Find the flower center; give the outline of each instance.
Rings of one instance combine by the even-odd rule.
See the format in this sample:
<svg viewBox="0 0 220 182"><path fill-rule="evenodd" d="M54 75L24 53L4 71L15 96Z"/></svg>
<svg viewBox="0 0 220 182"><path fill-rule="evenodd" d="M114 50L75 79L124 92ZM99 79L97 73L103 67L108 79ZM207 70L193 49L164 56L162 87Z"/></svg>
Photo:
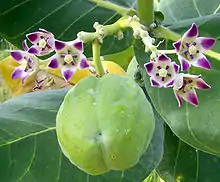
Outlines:
<svg viewBox="0 0 220 182"><path fill-rule="evenodd" d="M196 54L198 49L197 48L195 45L191 45L188 50L190 52L188 53L192 55Z"/></svg>
<svg viewBox="0 0 220 182"><path fill-rule="evenodd" d="M41 39L39 42L39 47L44 48L45 48L45 47L47 43L44 39Z"/></svg>
<svg viewBox="0 0 220 182"><path fill-rule="evenodd" d="M167 71L166 69L162 68L159 70L159 76L162 77L166 77L168 72Z"/></svg>
<svg viewBox="0 0 220 182"><path fill-rule="evenodd" d="M69 54L65 55L64 60L64 61L69 64L70 63L74 60L73 59L72 55Z"/></svg>
<svg viewBox="0 0 220 182"><path fill-rule="evenodd" d="M25 68L29 67L28 66L28 62L26 61L24 61L20 64Z"/></svg>

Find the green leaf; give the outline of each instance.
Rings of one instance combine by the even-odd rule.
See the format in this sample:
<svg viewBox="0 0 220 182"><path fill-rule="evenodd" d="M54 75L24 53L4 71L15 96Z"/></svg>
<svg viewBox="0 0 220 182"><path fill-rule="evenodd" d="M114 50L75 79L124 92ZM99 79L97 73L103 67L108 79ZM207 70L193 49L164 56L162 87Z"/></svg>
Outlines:
<svg viewBox="0 0 220 182"><path fill-rule="evenodd" d="M112 171L100 176L89 176L70 163L60 150L56 136L55 126L56 114L67 90L54 90L50 91L43 91L26 94L18 97L13 98L0 105L0 172L1 180L7 182L21 181L22 182L51 182L55 181L70 182L76 181L81 182L89 181L96 182L106 182L119 181L124 182L141 181L155 168L162 157L163 151L163 123L158 115L156 115L156 126L153 138L145 154L142 156L137 165L123 172L119 171Z"/></svg>
<svg viewBox="0 0 220 182"><path fill-rule="evenodd" d="M159 113L177 136L190 145L203 151L216 155L220 155L220 124L219 120L220 114L219 110L220 108L220 102L218 102L220 99L220 85L218 79L216 79L220 77L220 62L208 57L211 62L212 67L211 71L207 71L203 69L192 67L188 73L197 75L202 74L204 80L212 86L212 89L208 90L196 90L199 98L199 106L195 107L188 103L184 102L182 107L179 108L173 92L172 88L157 88L150 85L149 77L144 69L143 73L147 91L155 107ZM149 55L144 54L144 46L138 42L135 46L135 55L140 65L143 66L143 63L149 61L145 58ZM172 60L178 63L177 56L171 56Z"/></svg>
<svg viewBox="0 0 220 182"><path fill-rule="evenodd" d="M164 182L160 177L155 170L143 181L146 182Z"/></svg>
<svg viewBox="0 0 220 182"><path fill-rule="evenodd" d="M121 66L125 71L131 61L134 55L133 47L129 47L129 48L119 53L109 55L105 55L104 58L104 60L111 61L116 63Z"/></svg>
<svg viewBox="0 0 220 182"><path fill-rule="evenodd" d="M220 5L218 0L208 0L210 1L204 0L183 0L185 1L179 0L161 0L159 4L159 10L162 11L165 17L165 22L163 23L170 24L176 24L181 22L181 21L193 19L197 18L201 19L205 19L205 18L210 16L211 15L218 15L220 12Z"/></svg>
<svg viewBox="0 0 220 182"><path fill-rule="evenodd" d="M183 142L174 135L167 125L166 127L165 140L165 146L164 157L159 165L156 169L160 176L167 182L175 182L179 181L184 182L218 182L220 177L219 171L220 165L220 159L219 157L204 153L200 151L196 150Z"/></svg>
<svg viewBox="0 0 220 182"><path fill-rule="evenodd" d="M50 0L46 1L42 0L19 0L17 1L9 0L1 3L0 12L0 34L10 42L20 48L21 48L21 43L25 38L25 34L36 31L40 28L43 28L54 33L55 38L66 41L72 40L76 38L76 34L80 31L94 31L93 26L94 22L98 22L102 24L109 24L114 22L121 17L116 13L112 11L99 7L95 4L87 0ZM131 45L132 41L131 31L126 31L124 35L126 38L120 41L112 36L106 38L104 43L102 47L102 55L111 54L117 52L123 51ZM91 46L92 45L88 44L84 47L86 48L85 52L88 58L91 56ZM124 0L119 0L119 4L132 5Z"/></svg>

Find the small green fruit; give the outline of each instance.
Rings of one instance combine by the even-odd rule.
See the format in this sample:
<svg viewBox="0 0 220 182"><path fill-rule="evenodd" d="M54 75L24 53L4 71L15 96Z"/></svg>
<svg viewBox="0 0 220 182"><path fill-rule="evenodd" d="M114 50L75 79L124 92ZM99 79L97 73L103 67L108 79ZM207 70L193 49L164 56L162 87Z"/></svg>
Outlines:
<svg viewBox="0 0 220 182"><path fill-rule="evenodd" d="M57 123L56 123L58 139L63 152L69 159L72 163L82 170L92 175L97 175L102 174L111 170L123 170L134 166L138 161L140 157L146 150L153 134L155 125L152 108L141 89L130 77L113 75L106 75L99 79L91 76L86 78L81 81L67 93L57 115Z"/></svg>

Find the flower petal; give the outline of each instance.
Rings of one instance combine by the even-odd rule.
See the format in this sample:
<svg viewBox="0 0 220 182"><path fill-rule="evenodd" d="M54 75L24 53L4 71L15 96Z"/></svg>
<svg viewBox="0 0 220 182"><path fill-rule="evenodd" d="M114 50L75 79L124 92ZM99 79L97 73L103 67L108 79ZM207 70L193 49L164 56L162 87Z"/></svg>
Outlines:
<svg viewBox="0 0 220 182"><path fill-rule="evenodd" d="M68 82L72 76L73 76L76 71L76 70L75 66L64 66L61 68L61 72L66 82Z"/></svg>
<svg viewBox="0 0 220 182"><path fill-rule="evenodd" d="M157 59L158 62L165 62L170 63L171 61L171 59L164 54L162 54L158 56Z"/></svg>
<svg viewBox="0 0 220 182"><path fill-rule="evenodd" d="M26 76L26 72L24 71L24 67L22 66L18 66L20 67L15 68L13 72L12 73L11 78L13 79L22 78Z"/></svg>
<svg viewBox="0 0 220 182"><path fill-rule="evenodd" d="M191 65L189 61L185 58L179 54L178 55L178 60L180 61L181 67L181 71L183 71L187 70L190 66Z"/></svg>
<svg viewBox="0 0 220 182"><path fill-rule="evenodd" d="M182 100L182 99L177 92L177 91L174 90L174 94L178 102L178 107L181 107L183 103Z"/></svg>
<svg viewBox="0 0 220 182"><path fill-rule="evenodd" d="M55 50L59 51L63 49L66 45L66 43L61 41L56 40L54 41L55 49Z"/></svg>
<svg viewBox="0 0 220 182"><path fill-rule="evenodd" d="M39 31L46 34L50 34L53 35L52 33L44 29L40 28L39 27Z"/></svg>
<svg viewBox="0 0 220 182"><path fill-rule="evenodd" d="M84 55L83 54L78 65L78 69L84 69L89 67L90 66L89 63Z"/></svg>
<svg viewBox="0 0 220 182"><path fill-rule="evenodd" d="M30 47L28 51L28 53L40 56L41 54L40 53L42 48L39 47L35 45L34 45Z"/></svg>
<svg viewBox="0 0 220 182"><path fill-rule="evenodd" d="M53 56L55 57L52 57L51 61L49 62L48 67L53 68L54 69L59 68L59 62L57 58L58 57Z"/></svg>
<svg viewBox="0 0 220 182"><path fill-rule="evenodd" d="M16 61L20 62L23 58L25 56L25 52L24 51L16 50L15 51L11 51L11 55Z"/></svg>
<svg viewBox="0 0 220 182"><path fill-rule="evenodd" d="M195 106L199 106L197 105L199 104L197 95L195 89L191 89L191 90L185 93L181 94L181 97L186 101Z"/></svg>
<svg viewBox="0 0 220 182"><path fill-rule="evenodd" d="M152 62L147 62L149 63L145 63L144 66L146 70L146 71L150 77L151 76L152 76L154 65L156 63Z"/></svg>
<svg viewBox="0 0 220 182"><path fill-rule="evenodd" d="M177 91L178 90L183 86L183 79L184 75L185 74L181 73L176 76L174 84L173 89Z"/></svg>
<svg viewBox="0 0 220 182"><path fill-rule="evenodd" d="M213 47L216 41L214 38L204 37L200 37L198 38L197 39L197 40L201 47L200 50L203 52L205 52Z"/></svg>
<svg viewBox="0 0 220 182"><path fill-rule="evenodd" d="M27 39L33 44L38 43L40 39L40 37L42 33L40 32L32 32L34 33L30 33L26 35Z"/></svg>
<svg viewBox="0 0 220 182"><path fill-rule="evenodd" d="M194 23L193 23L189 30L183 35L183 40L186 39L190 39L188 38L192 39L196 38L198 35L198 28L196 24Z"/></svg>
<svg viewBox="0 0 220 182"><path fill-rule="evenodd" d="M54 46L55 42L54 44L55 39L52 37L47 40L47 43L53 50L54 48L55 44Z"/></svg>
<svg viewBox="0 0 220 182"><path fill-rule="evenodd" d="M158 87L159 87L159 88L163 86L163 85L155 80L151 77L150 78L151 86Z"/></svg>
<svg viewBox="0 0 220 182"><path fill-rule="evenodd" d="M74 48L76 48L78 51L83 52L83 42L79 40L76 40L76 42L75 40L73 44Z"/></svg>
<svg viewBox="0 0 220 182"><path fill-rule="evenodd" d="M179 70L180 66L178 65L174 62L173 61L172 65L173 63L174 73L178 74L179 72Z"/></svg>
<svg viewBox="0 0 220 182"><path fill-rule="evenodd" d="M165 88L168 87L172 87L174 85L175 79L171 80L170 82L164 86Z"/></svg>
<svg viewBox="0 0 220 182"><path fill-rule="evenodd" d="M181 40L176 41L178 42L173 43L173 45L176 51L179 52L180 51L181 41Z"/></svg>
<svg viewBox="0 0 220 182"><path fill-rule="evenodd" d="M22 42L22 46L25 51L27 51L29 48L27 44L27 40L26 39Z"/></svg>
<svg viewBox="0 0 220 182"><path fill-rule="evenodd" d="M203 68L207 70L210 70L211 68L210 62L209 61L202 53L198 58L191 62L192 65L198 67Z"/></svg>
<svg viewBox="0 0 220 182"><path fill-rule="evenodd" d="M212 87L206 83L203 79L199 78L197 79L196 79L194 87L198 89L207 90L205 89L209 89Z"/></svg>

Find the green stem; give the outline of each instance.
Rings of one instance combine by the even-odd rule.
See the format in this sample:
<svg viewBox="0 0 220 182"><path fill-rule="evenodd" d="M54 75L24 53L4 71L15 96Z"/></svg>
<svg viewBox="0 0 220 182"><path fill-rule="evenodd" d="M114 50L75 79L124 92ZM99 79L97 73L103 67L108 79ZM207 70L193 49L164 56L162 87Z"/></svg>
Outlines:
<svg viewBox="0 0 220 182"><path fill-rule="evenodd" d="M138 15L140 19L140 21L143 25L147 26L151 25L154 21L154 0L137 0L137 5Z"/></svg>
<svg viewBox="0 0 220 182"><path fill-rule="evenodd" d="M176 41L180 39L181 37L182 36L165 27L161 26L157 27L159 28L154 29L154 34L155 32L156 36L167 39L174 41Z"/></svg>
<svg viewBox="0 0 220 182"><path fill-rule="evenodd" d="M100 52L101 46L98 40L96 39L95 39L92 44L93 55L93 59L96 70L99 76L101 77L105 74L101 61L100 56Z"/></svg>
<svg viewBox="0 0 220 182"><path fill-rule="evenodd" d="M125 15L133 15L135 14L135 10L134 10L130 8L126 8L113 3L105 0L89 0L89 1L94 3L101 7L111 10L112 10L118 13L118 14Z"/></svg>
<svg viewBox="0 0 220 182"><path fill-rule="evenodd" d="M175 49L173 50L158 50L159 53L164 54L176 54L176 50Z"/></svg>

